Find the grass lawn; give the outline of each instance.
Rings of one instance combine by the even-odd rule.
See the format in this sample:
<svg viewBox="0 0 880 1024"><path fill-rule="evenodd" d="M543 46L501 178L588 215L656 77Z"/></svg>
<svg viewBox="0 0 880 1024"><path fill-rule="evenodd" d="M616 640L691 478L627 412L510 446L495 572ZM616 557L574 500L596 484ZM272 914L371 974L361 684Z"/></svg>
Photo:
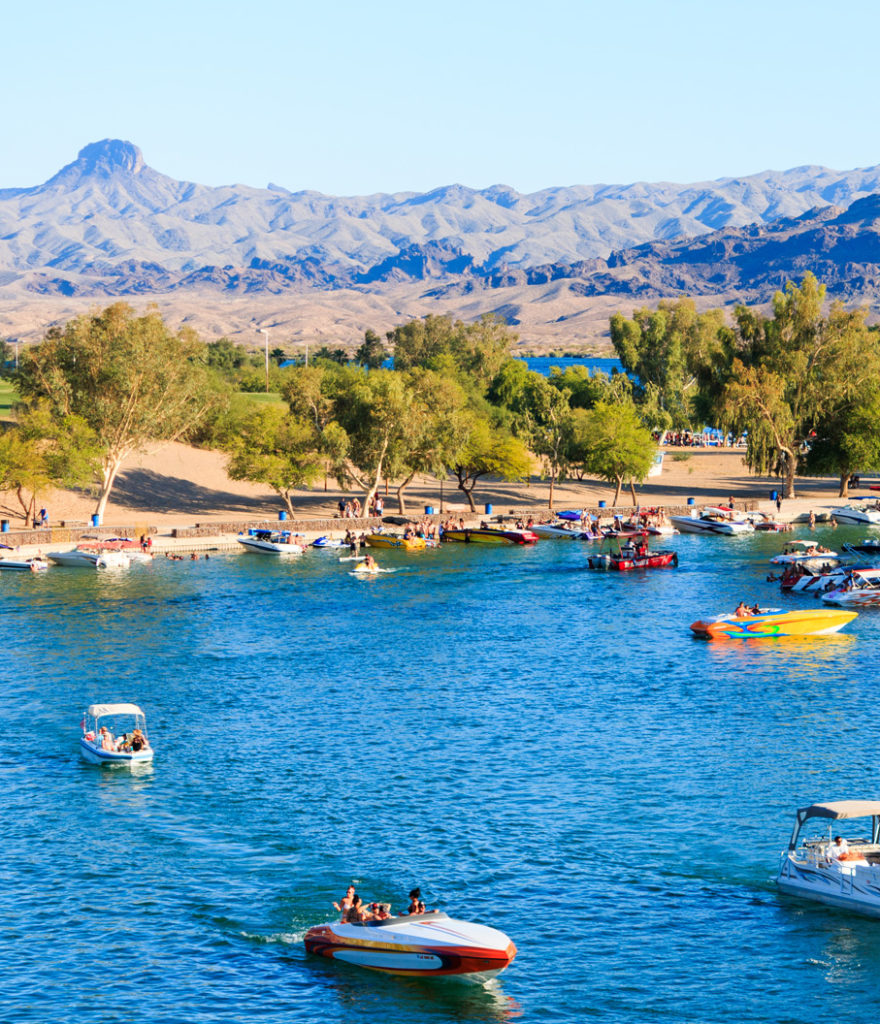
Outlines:
<svg viewBox="0 0 880 1024"><path fill-rule="evenodd" d="M19 400L18 394L11 383L7 380L0 379L0 420L10 421L12 418L12 405Z"/></svg>

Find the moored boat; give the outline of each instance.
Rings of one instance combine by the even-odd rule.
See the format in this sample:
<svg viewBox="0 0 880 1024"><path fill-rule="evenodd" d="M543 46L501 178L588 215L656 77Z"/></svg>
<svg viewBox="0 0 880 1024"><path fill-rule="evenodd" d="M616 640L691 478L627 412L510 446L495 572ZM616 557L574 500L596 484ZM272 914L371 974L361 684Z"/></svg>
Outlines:
<svg viewBox="0 0 880 1024"><path fill-rule="evenodd" d="M272 555L301 555L305 548L293 539L293 535L288 531L279 531L260 529L250 529L246 534L240 533L237 538L238 542L251 552Z"/></svg>
<svg viewBox="0 0 880 1024"><path fill-rule="evenodd" d="M788 849L783 853L776 882L778 889L788 894L880 918L880 800L848 800L815 804L798 810ZM862 819L867 834L831 837L839 827L830 823ZM818 820L823 833L827 822L828 831L824 835L817 832L802 840L801 834L808 822Z"/></svg>
<svg viewBox="0 0 880 1024"><path fill-rule="evenodd" d="M147 737L145 714L138 705L127 703L91 704L84 713L81 725L80 751L84 759L94 764L125 765L148 762L153 759L153 750ZM99 726L100 719L109 719L115 727L133 722L130 733L125 733L125 742L120 746L121 736L117 737L105 726Z"/></svg>
<svg viewBox="0 0 880 1024"><path fill-rule="evenodd" d="M563 521L534 524L528 529L541 539L554 539L558 538L590 541L596 539L601 539L601 534L586 530L578 523Z"/></svg>
<svg viewBox="0 0 880 1024"><path fill-rule="evenodd" d="M827 590L822 595L822 601L827 604L831 604L844 607L880 607L880 569L849 569L833 589Z"/></svg>
<svg viewBox="0 0 880 1024"><path fill-rule="evenodd" d="M861 505L851 504L831 509L831 516L840 523L850 523L859 525L876 526L880 525L880 503L872 496L870 500L875 503L871 505Z"/></svg>
<svg viewBox="0 0 880 1024"><path fill-rule="evenodd" d="M4 570L9 571L23 571L38 572L43 571L49 568L48 564L41 556L37 555L29 558L12 558L4 557L0 558L0 571Z"/></svg>
<svg viewBox="0 0 880 1024"><path fill-rule="evenodd" d="M782 552L770 559L772 564L789 564L812 561L818 559L834 559L838 557L838 553L825 548L816 541L809 539L788 540L784 546Z"/></svg>
<svg viewBox="0 0 880 1024"><path fill-rule="evenodd" d="M506 529L483 527L479 528L459 528L443 531L442 540L446 542L493 544L528 545L537 542L539 538L531 530L521 529Z"/></svg>
<svg viewBox="0 0 880 1024"><path fill-rule="evenodd" d="M716 507L707 507L701 512L695 511L689 515L675 515L669 516L669 521L682 533L704 533L728 535L740 535L755 532L752 524L746 520L733 518L730 510Z"/></svg>
<svg viewBox="0 0 880 1024"><path fill-rule="evenodd" d="M425 538L414 536L409 537L393 533L373 533L366 536L366 543L371 547L412 551L425 549L427 545Z"/></svg>
<svg viewBox="0 0 880 1024"><path fill-rule="evenodd" d="M837 632L857 617L857 613L827 609L810 609L787 612L774 609L742 616L726 615L699 620L691 624L690 628L697 636L709 639L760 639L830 635Z"/></svg>
<svg viewBox="0 0 880 1024"><path fill-rule="evenodd" d="M332 923L315 926L307 931L304 940L307 952L389 974L429 977L450 977L485 982L509 966L516 954L516 947L506 934L491 927L450 918L444 912L409 915L359 923Z"/></svg>

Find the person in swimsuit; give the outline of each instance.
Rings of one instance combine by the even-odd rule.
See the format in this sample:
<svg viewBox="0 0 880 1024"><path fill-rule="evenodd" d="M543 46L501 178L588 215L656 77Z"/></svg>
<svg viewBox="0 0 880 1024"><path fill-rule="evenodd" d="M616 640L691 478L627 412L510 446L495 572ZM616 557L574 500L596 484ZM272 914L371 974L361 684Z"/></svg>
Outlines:
<svg viewBox="0 0 880 1024"><path fill-rule="evenodd" d="M346 895L342 898L341 902L334 901L333 905L335 909L341 913L343 922L346 920L348 912L351 908L353 899L355 895L355 885L349 885L346 891Z"/></svg>
<svg viewBox="0 0 880 1024"><path fill-rule="evenodd" d="M351 905L345 918L346 923L361 923L367 919L367 915L364 910L361 897L356 894L352 896Z"/></svg>

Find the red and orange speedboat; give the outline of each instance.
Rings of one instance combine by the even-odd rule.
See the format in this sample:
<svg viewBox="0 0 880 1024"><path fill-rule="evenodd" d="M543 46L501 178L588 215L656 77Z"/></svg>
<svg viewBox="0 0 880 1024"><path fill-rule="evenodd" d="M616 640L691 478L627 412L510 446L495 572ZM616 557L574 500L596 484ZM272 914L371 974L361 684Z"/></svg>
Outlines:
<svg viewBox="0 0 880 1024"><path fill-rule="evenodd" d="M454 919L440 912L355 923L334 922L313 927L305 934L304 941L308 952L390 974L438 977L454 977L484 982L509 966L516 954L516 945L503 933L490 927Z"/></svg>

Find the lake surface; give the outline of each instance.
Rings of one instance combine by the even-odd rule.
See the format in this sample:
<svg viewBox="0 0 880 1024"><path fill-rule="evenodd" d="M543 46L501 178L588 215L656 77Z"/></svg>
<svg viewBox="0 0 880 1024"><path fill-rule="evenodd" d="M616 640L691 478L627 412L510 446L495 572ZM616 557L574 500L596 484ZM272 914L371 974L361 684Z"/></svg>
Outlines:
<svg viewBox="0 0 880 1024"><path fill-rule="evenodd" d="M606 357L584 356L580 357L527 357L523 359L530 370L549 376L551 367L557 367L564 371L573 366L587 366L592 374L600 371L610 376L613 371L623 372L623 368L619 359Z"/></svg>
<svg viewBox="0 0 880 1024"><path fill-rule="evenodd" d="M544 540L533 549L449 546L419 554L378 553L397 573L357 580L326 550L286 563L243 553L108 573L55 569L39 577L2 573L0 599L6 638L2 692L0 912L0 1020L14 1022L295 1022L622 1021L773 1022L872 1016L880 1004L880 923L776 895L773 879L797 807L816 800L877 795L876 658L880 613L863 612L843 637L730 645L691 639L688 623L746 600L800 608L814 599L782 596L764 577L783 539L680 536L667 542L680 553L680 568L635 576L585 571L586 544ZM490 988L383 976L305 955L301 940L308 926L334 916L331 906L352 879L365 899L388 899L400 910L411 887L420 884L430 906L505 930L520 955ZM118 700L141 703L157 753L153 767L138 772L89 766L78 755L79 721L87 703ZM831 547L859 531L815 531Z"/></svg>

